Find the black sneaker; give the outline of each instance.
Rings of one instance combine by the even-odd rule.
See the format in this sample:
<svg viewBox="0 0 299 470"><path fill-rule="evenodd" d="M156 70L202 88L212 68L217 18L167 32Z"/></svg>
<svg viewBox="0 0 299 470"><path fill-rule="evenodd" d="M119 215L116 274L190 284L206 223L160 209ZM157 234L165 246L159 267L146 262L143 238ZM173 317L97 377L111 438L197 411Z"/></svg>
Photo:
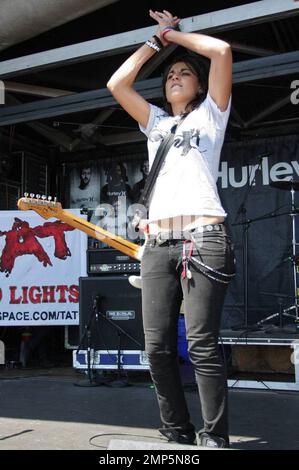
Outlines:
<svg viewBox="0 0 299 470"><path fill-rule="evenodd" d="M213 448L229 448L229 442L225 438L214 435L212 435L207 433L203 433L198 435L198 446L207 447L212 449Z"/></svg>
<svg viewBox="0 0 299 470"><path fill-rule="evenodd" d="M174 427L165 427L158 429L160 433L168 439L168 442L176 442L180 444L191 445L196 445L196 435L194 430L184 430L180 428Z"/></svg>

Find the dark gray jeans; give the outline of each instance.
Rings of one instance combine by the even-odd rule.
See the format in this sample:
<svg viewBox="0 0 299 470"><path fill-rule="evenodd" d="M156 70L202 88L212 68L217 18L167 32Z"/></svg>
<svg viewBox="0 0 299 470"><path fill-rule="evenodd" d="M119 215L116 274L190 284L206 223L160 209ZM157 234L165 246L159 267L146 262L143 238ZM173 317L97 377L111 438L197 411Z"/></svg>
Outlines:
<svg viewBox="0 0 299 470"><path fill-rule="evenodd" d="M141 264L142 282L142 303L146 350L149 360L151 376L156 389L162 423L167 427L177 427L185 430L195 428L191 424L180 376L177 358L177 341L178 321L181 303L184 297L186 331L189 355L195 370L202 410L205 431L228 439L227 396L227 383L225 366L219 353L218 338L222 308L228 284L217 281L200 271L201 266L193 262L188 264L192 275L191 279L181 277L182 263L183 240L169 240L161 243L154 239L147 241ZM196 259L221 273L234 273L234 256L230 241L223 228L223 232L209 231L204 232L194 245L192 255ZM210 271L205 270L209 274L214 274Z"/></svg>

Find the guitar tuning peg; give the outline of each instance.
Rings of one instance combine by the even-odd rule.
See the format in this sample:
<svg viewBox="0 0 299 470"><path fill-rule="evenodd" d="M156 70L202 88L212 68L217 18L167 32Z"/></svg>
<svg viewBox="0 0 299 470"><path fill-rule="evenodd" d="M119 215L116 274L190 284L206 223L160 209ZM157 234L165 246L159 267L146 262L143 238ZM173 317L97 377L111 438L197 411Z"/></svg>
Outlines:
<svg viewBox="0 0 299 470"><path fill-rule="evenodd" d="M34 198L35 196L35 194L34 193L30 193L30 198Z"/></svg>
<svg viewBox="0 0 299 470"><path fill-rule="evenodd" d="M29 194L26 192L24 194L25 199L26 198L27 198Z"/></svg>
<svg viewBox="0 0 299 470"><path fill-rule="evenodd" d="M46 195L42 195L41 198L42 200L46 200L47 199Z"/></svg>
<svg viewBox="0 0 299 470"><path fill-rule="evenodd" d="M48 196L48 201L51 201L52 199L52 197L50 196Z"/></svg>
<svg viewBox="0 0 299 470"><path fill-rule="evenodd" d="M41 198L40 194L36 194L36 199L40 199Z"/></svg>
<svg viewBox="0 0 299 470"><path fill-rule="evenodd" d="M54 197L54 203L58 202L57 201L57 197Z"/></svg>

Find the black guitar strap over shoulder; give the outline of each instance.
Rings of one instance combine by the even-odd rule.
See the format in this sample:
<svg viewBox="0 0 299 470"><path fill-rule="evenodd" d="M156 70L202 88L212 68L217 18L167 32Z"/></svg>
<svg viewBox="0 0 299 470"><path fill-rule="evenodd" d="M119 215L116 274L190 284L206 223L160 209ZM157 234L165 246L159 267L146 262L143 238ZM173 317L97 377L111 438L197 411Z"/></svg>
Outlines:
<svg viewBox="0 0 299 470"><path fill-rule="evenodd" d="M164 139L161 143L158 149L152 166L148 176L143 190L138 202L138 204L145 206L148 209L149 202L152 191L156 181L156 179L165 160L167 154L174 140L176 130L186 116L187 115L183 115L180 121L172 127L170 132ZM140 219L140 215L137 211L132 222L133 225L137 230Z"/></svg>
<svg viewBox="0 0 299 470"><path fill-rule="evenodd" d="M172 127L171 131L164 139L161 143L159 147L149 174L148 174L144 188L140 197L138 203L143 205L147 207L151 193L157 177L162 166L164 162L166 156L174 140L175 132L177 126L176 125Z"/></svg>
<svg viewBox="0 0 299 470"><path fill-rule="evenodd" d="M161 143L158 149L152 166L148 176L141 196L138 202L148 208L148 205L151 193L157 177L164 162L166 156L174 140L176 130L182 122L187 115L183 115L178 123L172 126L170 132L164 139Z"/></svg>

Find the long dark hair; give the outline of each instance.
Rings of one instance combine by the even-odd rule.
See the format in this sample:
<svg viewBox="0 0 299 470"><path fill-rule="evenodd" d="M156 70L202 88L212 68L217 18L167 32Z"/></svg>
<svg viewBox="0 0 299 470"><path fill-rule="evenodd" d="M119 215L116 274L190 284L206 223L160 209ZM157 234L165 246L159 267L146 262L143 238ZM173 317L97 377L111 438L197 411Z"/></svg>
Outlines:
<svg viewBox="0 0 299 470"><path fill-rule="evenodd" d="M201 92L198 92L194 99L187 104L186 111L188 107L192 111L202 103L206 97L208 90L208 74L209 66L207 61L203 58L199 58L198 55L186 53L179 56L177 56L169 63L164 71L162 79L163 94L164 100L164 107L169 115L173 115L172 109L171 105L167 101L165 88L168 75L170 70L173 65L179 62L183 62L188 65L198 78L199 82L201 86Z"/></svg>

